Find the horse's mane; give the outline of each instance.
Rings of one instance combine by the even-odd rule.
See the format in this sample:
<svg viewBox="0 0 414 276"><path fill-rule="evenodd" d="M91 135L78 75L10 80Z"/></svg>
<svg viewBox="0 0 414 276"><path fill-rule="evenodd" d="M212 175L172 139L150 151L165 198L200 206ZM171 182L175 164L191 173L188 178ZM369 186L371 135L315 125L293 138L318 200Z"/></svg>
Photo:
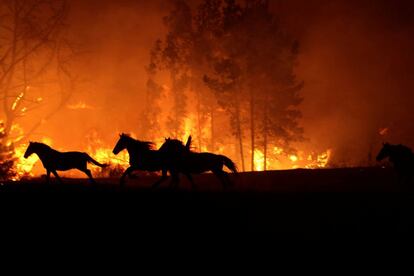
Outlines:
<svg viewBox="0 0 414 276"><path fill-rule="evenodd" d="M177 139L167 139L165 143L166 145L170 145L169 144L181 147L184 149L186 148L182 141L181 141Z"/></svg>
<svg viewBox="0 0 414 276"><path fill-rule="evenodd" d="M52 149L50 146L40 142L30 142L33 146L40 147L48 149Z"/></svg>
<svg viewBox="0 0 414 276"><path fill-rule="evenodd" d="M154 143L149 141L141 141L131 137L129 134L121 134L123 137L135 143L144 149L149 150L153 150L155 147Z"/></svg>
<svg viewBox="0 0 414 276"><path fill-rule="evenodd" d="M392 145L394 144L387 144L389 147L397 153L414 154L412 151L412 149L404 145L400 144Z"/></svg>
<svg viewBox="0 0 414 276"><path fill-rule="evenodd" d="M400 144L396 146L399 147L400 150L408 153L408 152L412 154L413 154L412 149L404 145Z"/></svg>

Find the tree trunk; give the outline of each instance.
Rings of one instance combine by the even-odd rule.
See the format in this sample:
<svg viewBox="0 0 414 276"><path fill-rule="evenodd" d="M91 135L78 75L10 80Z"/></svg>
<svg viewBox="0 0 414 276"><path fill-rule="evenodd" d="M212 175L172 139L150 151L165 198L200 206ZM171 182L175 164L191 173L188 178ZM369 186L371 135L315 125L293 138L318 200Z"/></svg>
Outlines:
<svg viewBox="0 0 414 276"><path fill-rule="evenodd" d="M214 107L211 107L210 112L210 122L211 140L211 151L214 152L215 152L215 128L214 130L215 118Z"/></svg>
<svg viewBox="0 0 414 276"><path fill-rule="evenodd" d="M240 104L238 99L236 98L236 121L236 128L238 139L239 148L242 166L242 171L245 171L244 155L243 148L243 142L242 138L243 138L241 126L240 113L240 108L239 104Z"/></svg>
<svg viewBox="0 0 414 276"><path fill-rule="evenodd" d="M255 133L254 114L255 110L254 109L254 98L253 91L254 90L250 89L250 104L249 102L250 108L250 123L251 143L251 171L255 171Z"/></svg>
<svg viewBox="0 0 414 276"><path fill-rule="evenodd" d="M201 153L202 136L201 125L201 98L200 91L201 90L197 89L197 124L198 148Z"/></svg>
<svg viewBox="0 0 414 276"><path fill-rule="evenodd" d="M177 138L179 138L179 117L177 105L178 104L177 102L176 79L176 74L173 72L171 72L171 77L172 85L171 90L173 98L173 116L174 120L172 128L173 132L173 135Z"/></svg>
<svg viewBox="0 0 414 276"><path fill-rule="evenodd" d="M264 151L263 170L266 171L267 169L267 162L268 138L268 97L266 92L265 97L264 108L263 127L264 134L263 132L264 144Z"/></svg>

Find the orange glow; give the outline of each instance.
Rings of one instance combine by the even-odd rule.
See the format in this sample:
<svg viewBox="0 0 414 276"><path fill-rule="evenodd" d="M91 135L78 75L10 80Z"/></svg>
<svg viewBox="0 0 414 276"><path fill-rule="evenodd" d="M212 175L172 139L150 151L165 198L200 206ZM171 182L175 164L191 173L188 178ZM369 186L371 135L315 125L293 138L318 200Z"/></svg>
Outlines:
<svg viewBox="0 0 414 276"><path fill-rule="evenodd" d="M317 153L310 151L300 150L295 154L287 154L283 148L276 146L268 145L268 150L265 163L264 152L260 149L256 148L254 158L255 166L254 164L255 171L274 170L302 168L314 169L315 168L324 168L328 166L332 151L329 149L325 151ZM100 163L104 163L110 165L106 168L102 168L92 165L89 166L95 177L118 177L125 169L129 167L129 156L126 149L115 156L112 152L113 145L107 145L94 134L87 138L88 143L84 151ZM24 177L29 177L38 176L45 173L43 168L33 169L38 160L37 155L33 155L26 159L23 156L28 144L20 144L15 150L15 171L17 175L13 180L18 180ZM184 134L182 138L184 143L189 135L193 136L193 143L192 147L194 151L199 151L196 144L197 138L194 134L195 123L193 117L189 117L184 122ZM234 160L234 152L231 147L227 147L224 145L220 144L216 146L215 154L225 154ZM24 131L19 125L15 124L12 129L17 141ZM84 175L74 172L68 172L63 174L68 177L85 177ZM41 142L51 146L53 145L53 140L47 137L42 137ZM164 138L155 141L156 148L160 147L164 141ZM202 145L201 151L207 151L207 145ZM209 133L208 127L205 127L202 132ZM69 149L64 150L69 152ZM266 169L264 167L266 162Z"/></svg>
<svg viewBox="0 0 414 276"><path fill-rule="evenodd" d="M385 127L386 128L380 128L379 130L379 134L382 136L384 136L388 134L389 133L389 129Z"/></svg>
<svg viewBox="0 0 414 276"><path fill-rule="evenodd" d="M29 177L34 176L33 168L35 164L39 159L37 155L33 154L28 159L24 158L24 154L26 150L28 145L26 144L21 144L21 145L15 148L15 155L16 159L15 164L15 168L16 176L11 180L15 181L19 180L23 177Z"/></svg>
<svg viewBox="0 0 414 276"><path fill-rule="evenodd" d="M325 168L329 166L329 161L332 151L329 149L323 152L317 154L313 153L306 153L300 150L297 154L291 154L289 155L285 154L283 149L278 147L274 147L272 151L268 152L266 163L266 170L280 170L287 169L306 168L308 169ZM255 153L255 171L264 171L264 152L256 148Z"/></svg>
<svg viewBox="0 0 414 276"><path fill-rule="evenodd" d="M79 109L93 109L93 107L92 106L87 104L84 102L79 102L77 103L68 105L67 107L70 109L76 110Z"/></svg>

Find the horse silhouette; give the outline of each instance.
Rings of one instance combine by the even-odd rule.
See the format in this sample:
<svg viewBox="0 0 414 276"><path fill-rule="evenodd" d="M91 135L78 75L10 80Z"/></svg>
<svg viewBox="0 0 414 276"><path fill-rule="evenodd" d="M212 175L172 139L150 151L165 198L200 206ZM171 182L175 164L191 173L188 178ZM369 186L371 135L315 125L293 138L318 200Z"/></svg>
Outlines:
<svg viewBox="0 0 414 276"><path fill-rule="evenodd" d="M47 184L50 178L50 173L54 174L58 181L62 183L61 179L57 173L57 171L64 171L72 169L77 169L83 172L88 176L91 183L95 183L90 170L87 167L87 163L92 163L102 168L107 166L107 164L102 164L98 162L86 153L73 151L71 152L60 152L51 148L51 147L45 144L37 142L30 142L28 147L24 155L24 158L28 158L31 154L37 154L47 172L46 177Z"/></svg>
<svg viewBox="0 0 414 276"><path fill-rule="evenodd" d="M132 178L131 173L136 170L146 171L153 172L158 171L162 171L161 179L157 181L154 185L158 185L167 178L168 165L167 167L166 161L163 157L162 153L154 149L154 145L152 142L144 141L140 141L133 138L126 134L121 133L120 137L113 150L114 155L125 149L129 152L129 161L130 167L128 167L122 175L120 181L120 185L123 186L125 185L125 180L126 176Z"/></svg>
<svg viewBox="0 0 414 276"><path fill-rule="evenodd" d="M377 161L380 161L388 157L389 161L392 163L394 168L398 175L399 183L403 184L412 180L414 172L414 154L410 148L400 144L398 145L393 145L388 143L384 143L382 148L378 154L376 158Z"/></svg>
<svg viewBox="0 0 414 276"><path fill-rule="evenodd" d="M191 144L191 137L190 135L185 146L180 140L167 138L159 150L159 151L163 153L167 161L172 178L172 182L177 186L179 183L179 174L182 173L188 178L191 183L193 188L197 188L196 187L191 174L200 174L209 171L213 172L222 183L224 188L228 187L231 183L227 173L223 169L224 165L234 173L237 173L237 169L233 161L226 156L205 152L198 153L190 150Z"/></svg>

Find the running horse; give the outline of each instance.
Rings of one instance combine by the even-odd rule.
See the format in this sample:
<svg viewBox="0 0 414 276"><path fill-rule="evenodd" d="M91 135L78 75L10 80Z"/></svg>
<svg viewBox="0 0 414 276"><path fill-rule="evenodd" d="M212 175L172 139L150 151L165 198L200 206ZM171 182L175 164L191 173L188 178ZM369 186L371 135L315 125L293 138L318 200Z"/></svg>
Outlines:
<svg viewBox="0 0 414 276"><path fill-rule="evenodd" d="M380 161L388 157L398 175L399 179L399 183L403 184L409 182L413 179L414 169L414 154L411 149L401 144L397 145L393 145L388 143L384 143L382 148L378 154L376 158L377 161Z"/></svg>
<svg viewBox="0 0 414 276"><path fill-rule="evenodd" d="M185 146L180 140L167 138L159 150L159 151L163 153L169 167L172 178L172 183L178 186L179 180L179 174L182 173L188 178L192 185L193 189L196 187L191 174L199 174L210 171L215 174L222 184L224 188L228 187L231 183L227 172L222 169L225 165L232 173L237 173L237 169L235 163L229 158L223 155L206 152L194 152L190 150L191 137L190 135Z"/></svg>
<svg viewBox="0 0 414 276"><path fill-rule="evenodd" d="M151 142L137 140L126 134L123 133L119 135L120 137L113 150L113 153L116 155L121 151L125 149L128 151L129 157L129 161L130 167L128 167L122 175L120 181L120 185L123 186L125 185L125 180L126 176L132 178L132 172L136 170L154 172L158 171L162 171L161 179L157 181L154 185L158 185L166 179L167 175L168 167L162 153L154 149L154 144Z"/></svg>
<svg viewBox="0 0 414 276"><path fill-rule="evenodd" d="M49 183L50 173L53 173L57 180L62 183L61 179L57 173L57 171L64 171L72 169L77 169L83 172L88 176L91 183L95 183L90 170L87 168L87 164L91 163L98 166L103 168L107 166L107 164L102 164L98 162L86 153L73 151L71 152L61 152L56 150L45 144L37 142L30 142L28 147L24 155L24 158L27 158L33 154L37 154L47 172L46 177L47 184Z"/></svg>

